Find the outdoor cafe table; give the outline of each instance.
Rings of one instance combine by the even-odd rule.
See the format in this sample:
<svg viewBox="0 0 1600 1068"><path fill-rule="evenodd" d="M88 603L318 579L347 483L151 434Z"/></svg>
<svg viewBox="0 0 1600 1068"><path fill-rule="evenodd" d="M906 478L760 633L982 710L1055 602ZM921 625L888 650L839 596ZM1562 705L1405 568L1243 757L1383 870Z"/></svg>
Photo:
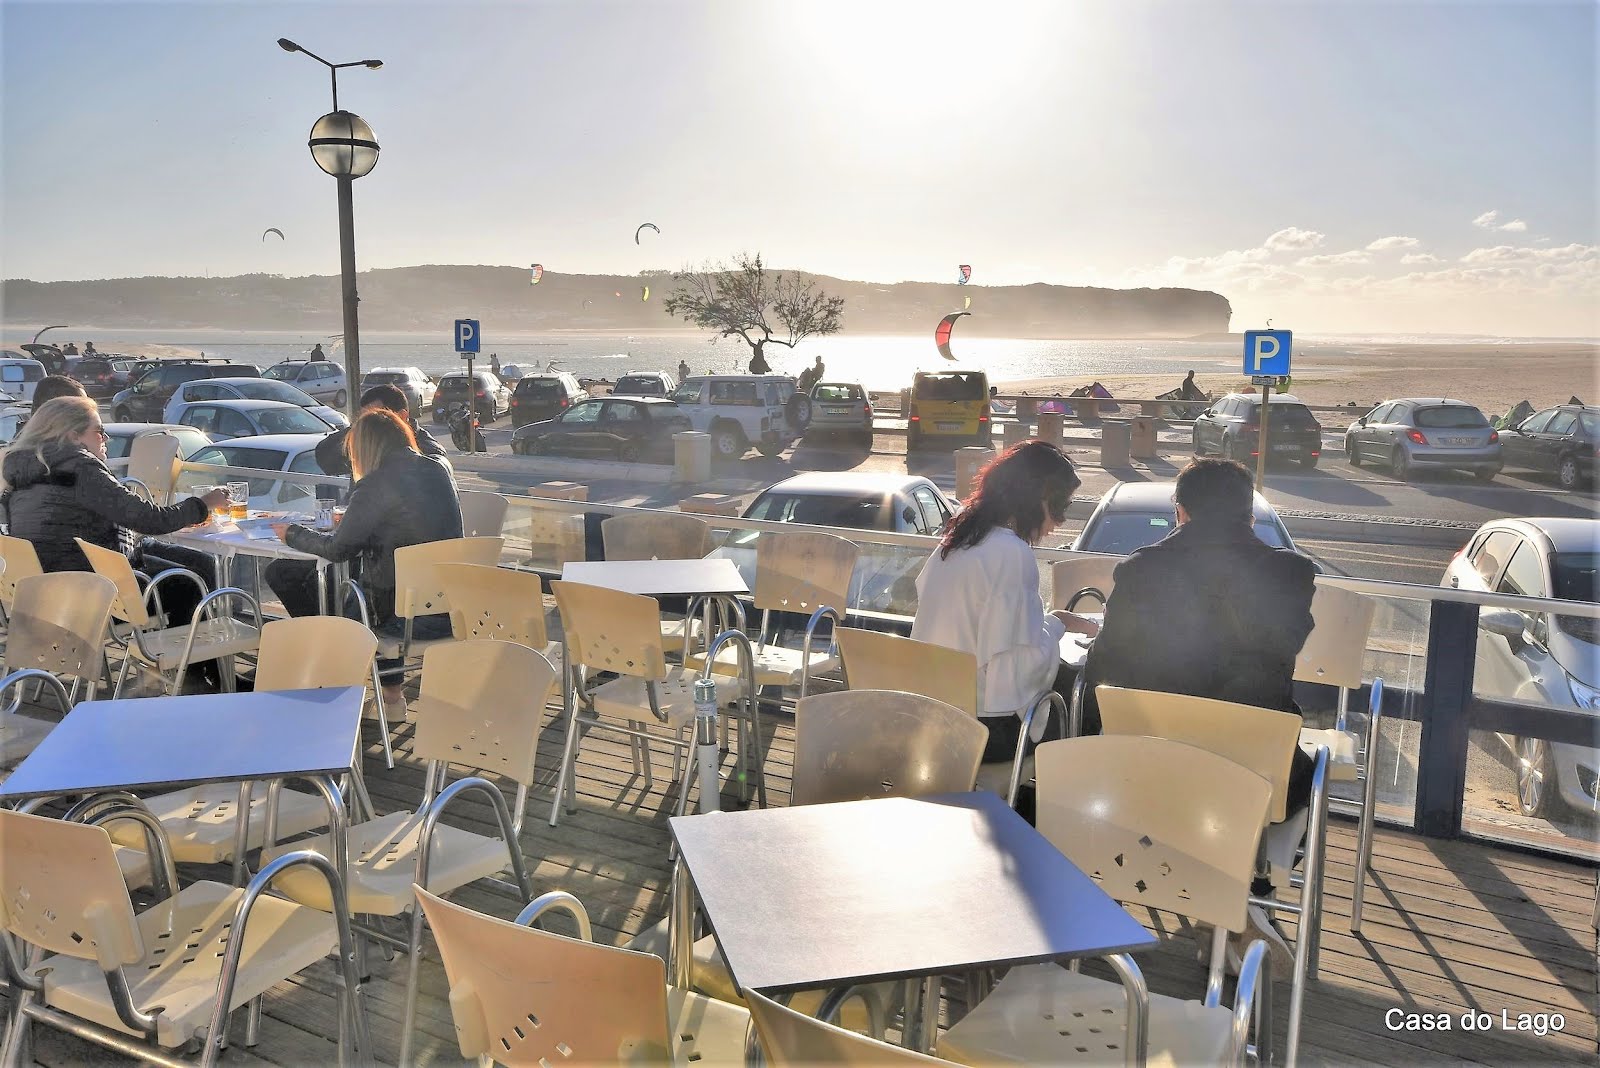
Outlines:
<svg viewBox="0 0 1600 1068"><path fill-rule="evenodd" d="M737 988L780 993L910 978L923 979L922 1026L909 1046L930 1050L937 1022L936 980L940 974L1087 957L1108 957L1130 993L1130 1056L1144 1061L1146 988L1142 975L1127 953L1156 945L1156 938L995 794L976 792L916 799L894 798L674 817L668 821L679 855L672 885L669 972L675 985L688 987L692 978L694 898L698 897Z"/></svg>
<svg viewBox="0 0 1600 1068"><path fill-rule="evenodd" d="M240 556L268 560L279 559L309 561L316 565L318 600L325 614L333 614L328 593L328 567L335 567L337 577L341 580L349 573L345 564L336 565L321 557L290 548L271 529L271 523L310 523L313 517L301 515L270 515L246 519L243 527L231 520L218 521L214 518L198 526L159 536L156 540L202 552L215 557L218 562L218 586L236 585L233 573L234 560Z"/></svg>
<svg viewBox="0 0 1600 1068"><path fill-rule="evenodd" d="M347 874L346 818L336 777L351 772L356 762L365 687L155 697L81 703L71 710L0 786L0 802L122 791L155 792L190 785L240 782L240 812L248 812L250 787L255 780L302 778L313 784L327 804L333 863L343 881ZM235 843L235 879L241 886L249 820L240 818Z"/></svg>
<svg viewBox="0 0 1600 1068"><path fill-rule="evenodd" d="M737 595L750 593L749 587L731 560L707 558L682 560L594 561L575 561L564 564L561 580L647 596Z"/></svg>

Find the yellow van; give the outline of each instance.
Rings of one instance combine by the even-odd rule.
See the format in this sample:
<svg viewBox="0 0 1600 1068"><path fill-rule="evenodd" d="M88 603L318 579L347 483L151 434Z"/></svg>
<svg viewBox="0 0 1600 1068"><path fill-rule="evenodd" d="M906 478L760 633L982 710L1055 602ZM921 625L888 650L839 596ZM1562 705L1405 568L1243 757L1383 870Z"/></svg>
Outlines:
<svg viewBox="0 0 1600 1068"><path fill-rule="evenodd" d="M982 371L917 372L909 398L907 452L918 450L928 439L958 439L982 445L990 444L991 417L989 387L986 373Z"/></svg>

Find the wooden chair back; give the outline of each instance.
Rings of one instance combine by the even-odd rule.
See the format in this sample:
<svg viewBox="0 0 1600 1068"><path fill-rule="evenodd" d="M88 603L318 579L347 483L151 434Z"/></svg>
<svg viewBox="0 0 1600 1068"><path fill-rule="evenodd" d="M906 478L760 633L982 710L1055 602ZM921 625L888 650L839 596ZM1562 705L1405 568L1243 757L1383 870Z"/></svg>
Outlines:
<svg viewBox="0 0 1600 1068"><path fill-rule="evenodd" d="M891 634L838 626L834 633L843 663L846 679L852 690L892 690L924 695L952 705L975 717L980 714L976 657L970 653Z"/></svg>
<svg viewBox="0 0 1600 1068"><path fill-rule="evenodd" d="M1271 784L1247 768L1207 750L1162 738L1103 735L1044 742L1035 751L1038 830L1114 899L1181 915L1235 932L1243 932L1258 843L1272 794Z"/></svg>
<svg viewBox="0 0 1600 1068"><path fill-rule="evenodd" d="M756 539L756 577L754 601L756 609L809 615L817 608L825 605L834 608L842 617L849 606L849 593L859 551L857 545L842 537L823 533L766 531Z"/></svg>
<svg viewBox="0 0 1600 1068"><path fill-rule="evenodd" d="M606 518L601 525L605 559L612 560L696 559L705 557L711 550L711 526L703 520L689 514L653 510L648 514L617 515Z"/></svg>
<svg viewBox="0 0 1600 1068"><path fill-rule="evenodd" d="M355 620L334 616L308 616L271 621L261 629L254 688L258 692L301 689L365 686L369 684L379 640L370 630Z"/></svg>
<svg viewBox="0 0 1600 1068"><path fill-rule="evenodd" d="M666 664L658 603L649 597L564 581L553 581L551 587L557 600L569 662L573 664L653 681L666 678Z"/></svg>
<svg viewBox="0 0 1600 1068"><path fill-rule="evenodd" d="M433 645L424 654L419 698L413 706L417 719L412 752L418 757L500 774L525 786L532 786L538 735L557 670L543 655L521 644L506 641L468 640Z"/></svg>
<svg viewBox="0 0 1600 1068"><path fill-rule="evenodd" d="M143 959L144 949L127 888L109 836L104 828L0 809L0 922L0 927L24 943L71 958L96 961L109 972Z"/></svg>
<svg viewBox="0 0 1600 1068"><path fill-rule="evenodd" d="M126 476L136 479L148 488L153 503L164 506L170 504L179 469L181 445L177 437L170 433L163 432L135 437L131 445Z"/></svg>
<svg viewBox="0 0 1600 1068"><path fill-rule="evenodd" d="M4 571L0 573L0 603L9 613L15 594L16 584L23 579L44 574L43 568L32 543L24 539L7 535L0 535L0 559L6 561Z"/></svg>
<svg viewBox="0 0 1600 1068"><path fill-rule="evenodd" d="M1085 589L1097 589L1109 600L1114 586L1113 571L1125 557L1096 553L1073 553L1069 558L1060 560L1052 566L1051 610L1065 609L1069 601L1079 592ZM1098 611L1102 605L1090 599L1083 610Z"/></svg>
<svg viewBox="0 0 1600 1068"><path fill-rule="evenodd" d="M450 539L402 547L395 550L396 594L395 614L402 619L449 612L450 606L436 570L437 565L444 563L470 563L491 566L498 564L503 546L503 538L499 536Z"/></svg>
<svg viewBox="0 0 1600 1068"><path fill-rule="evenodd" d="M26 578L18 583L10 615L4 658L7 672L31 668L82 678L92 687L100 675L109 622L116 593L115 585L102 576L86 572L58 572Z"/></svg>
<svg viewBox="0 0 1600 1068"><path fill-rule="evenodd" d="M796 735L791 804L802 805L885 797L914 797L972 791L989 732L971 713L938 700L913 693L855 689L806 697L799 701L796 712Z"/></svg>
<svg viewBox="0 0 1600 1068"><path fill-rule="evenodd" d="M548 644L542 581L540 575L481 564L446 563L436 565L436 574L449 604L453 635L459 639L491 639L515 642L543 652Z"/></svg>
<svg viewBox="0 0 1600 1068"><path fill-rule="evenodd" d="M508 499L502 494L486 491L462 490L457 493L463 522L463 532L466 537L501 537L508 506Z"/></svg>
<svg viewBox="0 0 1600 1068"><path fill-rule="evenodd" d="M876 1040L816 1019L774 1001L753 990L746 990L744 997L759 1036L766 1063L776 1068L798 1068L821 1065L843 1068L873 1068L877 1066L924 1065L951 1065L955 1063Z"/></svg>
<svg viewBox="0 0 1600 1068"><path fill-rule="evenodd" d="M1297 681L1330 685L1346 689L1357 689L1363 684L1362 668L1375 611L1375 601L1352 591L1319 583L1315 590L1311 607L1314 627L1296 658L1294 677Z"/></svg>
<svg viewBox="0 0 1600 1068"><path fill-rule="evenodd" d="M116 595L112 604L112 617L141 629L149 627L153 620L143 600L143 594L129 559L120 552L87 542L81 538L74 538L85 555L95 573L111 581L115 585Z"/></svg>

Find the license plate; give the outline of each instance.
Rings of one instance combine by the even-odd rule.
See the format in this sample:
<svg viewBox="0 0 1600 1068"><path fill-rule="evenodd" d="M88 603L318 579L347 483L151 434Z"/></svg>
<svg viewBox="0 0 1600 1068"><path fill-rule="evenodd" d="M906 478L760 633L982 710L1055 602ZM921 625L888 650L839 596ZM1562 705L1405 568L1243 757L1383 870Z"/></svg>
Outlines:
<svg viewBox="0 0 1600 1068"><path fill-rule="evenodd" d="M849 409L840 407L825 407L824 413L829 415L844 416L849 414Z"/></svg>
<svg viewBox="0 0 1600 1068"><path fill-rule="evenodd" d="M940 431L951 432L959 431L963 425L958 422L936 422L936 429Z"/></svg>
<svg viewBox="0 0 1600 1068"><path fill-rule="evenodd" d="M1289 452L1298 451L1300 447L1291 443L1286 444L1274 444L1271 451L1278 452Z"/></svg>
<svg viewBox="0 0 1600 1068"><path fill-rule="evenodd" d="M1461 447L1470 446L1474 444L1474 439L1470 437L1445 437L1441 439L1443 445Z"/></svg>

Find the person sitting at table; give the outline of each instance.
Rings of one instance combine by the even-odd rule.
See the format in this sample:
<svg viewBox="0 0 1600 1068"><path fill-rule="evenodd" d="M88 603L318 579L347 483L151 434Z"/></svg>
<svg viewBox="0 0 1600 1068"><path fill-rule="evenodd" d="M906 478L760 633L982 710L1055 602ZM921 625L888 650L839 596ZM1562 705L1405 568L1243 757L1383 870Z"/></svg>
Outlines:
<svg viewBox="0 0 1600 1068"><path fill-rule="evenodd" d="M0 498L10 534L32 543L44 572L92 570L74 538L122 552L118 527L139 534L163 535L207 520L210 511L228 500L225 487L163 508L124 488L106 465L106 435L93 400L71 395L52 398L37 408L4 458L3 475L9 487ZM191 582L174 580L163 583L159 592L169 625L188 624L203 594ZM214 570L204 556L184 554L181 564L199 572L211 587L214 583ZM133 564L150 575L165 567L146 563L141 553L133 553Z"/></svg>
<svg viewBox="0 0 1600 1068"><path fill-rule="evenodd" d="M983 762L1012 761L1019 741L1021 718L1036 698L1047 690L1070 695L1074 672L1060 660L1059 642L1067 631L1094 635L1098 628L1093 620L1065 611L1045 612L1039 589L1039 572L1032 548L1062 522L1080 481L1070 460L1055 444L1036 439L1015 444L981 470L975 487L917 578L918 606L911 638L972 653L977 659L981 719L989 732ZM1043 736L1043 721L1035 723L1032 742Z"/></svg>
<svg viewBox="0 0 1600 1068"><path fill-rule="evenodd" d="M394 615L396 584L394 551L404 546L463 537L463 523L453 478L442 464L421 455L406 419L385 407L364 410L351 427L347 447L354 482L343 518L332 533L321 533L298 524L281 524L274 527L288 547L334 562L357 561L374 629L382 636L399 637L404 622ZM266 569L266 580L292 616L311 615L320 612L314 563L302 560L275 560ZM398 660L379 659L386 703L394 708L401 700L402 666ZM415 617L412 636L423 640L451 636L447 613Z"/></svg>
<svg viewBox="0 0 1600 1068"><path fill-rule="evenodd" d="M421 455L435 458L451 470L444 449L432 435L411 418L408 398L400 388L390 383L383 383L369 388L360 396L359 405L361 412L378 407L397 413L406 421L413 435L417 450ZM350 475L351 469L346 447L349 431L349 427L336 430L329 434L316 446L315 454L322 473L333 475Z"/></svg>

